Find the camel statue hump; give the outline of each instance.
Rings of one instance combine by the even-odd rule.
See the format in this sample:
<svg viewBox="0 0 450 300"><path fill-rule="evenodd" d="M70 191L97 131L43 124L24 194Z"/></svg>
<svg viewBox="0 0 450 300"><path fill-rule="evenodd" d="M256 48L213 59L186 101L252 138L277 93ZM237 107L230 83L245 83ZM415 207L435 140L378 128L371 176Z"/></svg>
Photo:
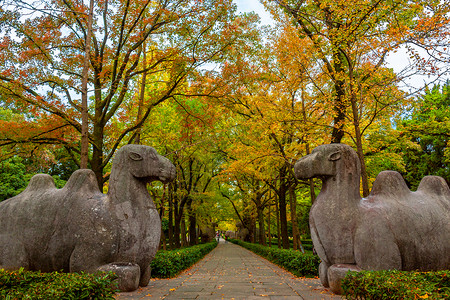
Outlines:
<svg viewBox="0 0 450 300"><path fill-rule="evenodd" d="M438 176L425 176L421 181L417 190L418 191L429 194L435 194L450 199L450 189L448 185L444 179L442 177Z"/></svg>
<svg viewBox="0 0 450 300"><path fill-rule="evenodd" d="M373 185L372 190L369 197L378 196L391 196L404 197L411 192L407 186L401 174L395 171L383 171L378 174Z"/></svg>
<svg viewBox="0 0 450 300"><path fill-rule="evenodd" d="M55 185L54 180L50 175L46 174L36 174L31 178L29 183L24 191L28 193L33 192L39 192L41 193L47 190L53 189L57 189Z"/></svg>
<svg viewBox="0 0 450 300"><path fill-rule="evenodd" d="M79 169L72 174L64 187L67 191L83 191L90 194L99 193L101 192L98 187L97 180L95 175L93 171L89 169Z"/></svg>

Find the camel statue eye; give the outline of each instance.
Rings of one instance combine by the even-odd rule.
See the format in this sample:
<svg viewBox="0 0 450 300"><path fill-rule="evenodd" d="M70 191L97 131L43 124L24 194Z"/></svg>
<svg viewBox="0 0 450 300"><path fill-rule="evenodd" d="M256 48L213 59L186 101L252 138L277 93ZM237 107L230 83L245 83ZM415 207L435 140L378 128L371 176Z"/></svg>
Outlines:
<svg viewBox="0 0 450 300"><path fill-rule="evenodd" d="M339 151L336 152L332 153L331 153L328 158L329 161L336 161L340 159L341 157L341 155Z"/></svg>
<svg viewBox="0 0 450 300"><path fill-rule="evenodd" d="M143 159L143 157L138 153L134 152L130 152L129 156L130 158L131 159L135 161L139 161Z"/></svg>

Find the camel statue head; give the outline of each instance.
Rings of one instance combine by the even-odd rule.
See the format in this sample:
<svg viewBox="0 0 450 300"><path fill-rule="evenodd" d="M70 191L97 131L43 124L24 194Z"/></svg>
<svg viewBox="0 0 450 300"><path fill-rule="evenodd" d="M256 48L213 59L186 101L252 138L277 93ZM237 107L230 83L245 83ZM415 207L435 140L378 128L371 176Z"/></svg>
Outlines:
<svg viewBox="0 0 450 300"><path fill-rule="evenodd" d="M360 171L360 167L359 160L354 150L350 146L343 144L327 144L316 147L309 155L307 155L301 158L294 165L295 175L298 179L308 179L316 177L320 178L324 180L331 177L348 174L352 174L356 175L355 178L358 178Z"/></svg>
<svg viewBox="0 0 450 300"><path fill-rule="evenodd" d="M113 167L123 169L125 168L132 176L140 181L148 183L154 181L160 181L164 183L169 182L175 178L175 167L168 159L158 154L154 148L148 146L131 144L122 147L118 150L114 159Z"/></svg>

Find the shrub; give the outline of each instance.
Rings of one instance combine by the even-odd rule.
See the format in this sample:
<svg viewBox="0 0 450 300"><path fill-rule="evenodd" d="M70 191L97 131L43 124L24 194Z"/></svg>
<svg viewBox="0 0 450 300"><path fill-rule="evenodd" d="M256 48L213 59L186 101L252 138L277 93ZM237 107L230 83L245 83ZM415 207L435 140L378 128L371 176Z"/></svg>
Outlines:
<svg viewBox="0 0 450 300"><path fill-rule="evenodd" d="M86 274L84 273L62 273L56 272L48 273L44 273L32 271L26 271L22 268L15 271L7 271L0 268L0 299L114 299L114 295L116 291L113 286L113 282L116 278L115 274L109 273Z"/></svg>
<svg viewBox="0 0 450 300"><path fill-rule="evenodd" d="M302 245L304 249L304 250L309 251L313 251L313 247L312 240L310 239L304 239L306 240L301 240ZM278 244L278 239L276 238L272 238L271 241L271 245L273 245L277 246ZM293 248L293 242L294 241L290 240L290 248Z"/></svg>
<svg viewBox="0 0 450 300"><path fill-rule="evenodd" d="M304 254L298 251L284 249L272 248L265 246L245 242L238 240L231 240L232 242L241 246L255 253L264 257L294 274L294 275L299 276L313 277L318 276L318 267L320 263L320 259L317 255L309 254Z"/></svg>
<svg viewBox="0 0 450 300"><path fill-rule="evenodd" d="M441 299L450 299L450 271L448 270L433 272L417 272L390 270L384 270L382 271L372 271L350 272L345 277L342 282L342 286L346 299Z"/></svg>
<svg viewBox="0 0 450 300"><path fill-rule="evenodd" d="M205 256L208 253L216 247L217 243L216 241L204 244L202 244L186 248L165 251L160 249L156 254L151 264L152 272L152 277L161 278L167 278L174 277L182 271L188 268Z"/></svg>

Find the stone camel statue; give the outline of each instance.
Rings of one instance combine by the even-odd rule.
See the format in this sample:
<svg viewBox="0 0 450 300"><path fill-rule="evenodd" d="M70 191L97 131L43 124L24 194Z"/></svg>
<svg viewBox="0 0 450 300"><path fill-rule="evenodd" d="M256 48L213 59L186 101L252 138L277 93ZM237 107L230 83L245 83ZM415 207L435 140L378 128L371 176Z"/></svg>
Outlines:
<svg viewBox="0 0 450 300"><path fill-rule="evenodd" d="M334 293L342 293L340 282L349 270L386 270L390 269L430 271L450 268L450 188L443 178L436 176L427 176L423 178L416 192L411 192L398 172L390 171L383 171L377 177L370 194L367 198L360 198L360 163L356 152L349 146L342 144L330 144L317 147L308 155L298 160L294 167L296 177L300 179L321 178L323 182L322 188L310 211L310 228L314 247L322 261L319 268L319 276L323 285L330 288Z"/></svg>
<svg viewBox="0 0 450 300"><path fill-rule="evenodd" d="M118 275L119 288L123 291L131 291L148 284L151 274L150 264L156 253L160 239L161 225L159 215L146 187L147 182L158 180L165 183L175 178L175 167L168 159L160 155L151 147L140 145L128 145L120 148L114 158L109 183L109 190L106 195L100 191L93 171L86 169L78 170L72 174L63 189L57 189L51 176L44 174L34 175L27 187L21 194L0 203L0 268L12 270L22 267L28 270L78 272L114 271Z"/></svg>

